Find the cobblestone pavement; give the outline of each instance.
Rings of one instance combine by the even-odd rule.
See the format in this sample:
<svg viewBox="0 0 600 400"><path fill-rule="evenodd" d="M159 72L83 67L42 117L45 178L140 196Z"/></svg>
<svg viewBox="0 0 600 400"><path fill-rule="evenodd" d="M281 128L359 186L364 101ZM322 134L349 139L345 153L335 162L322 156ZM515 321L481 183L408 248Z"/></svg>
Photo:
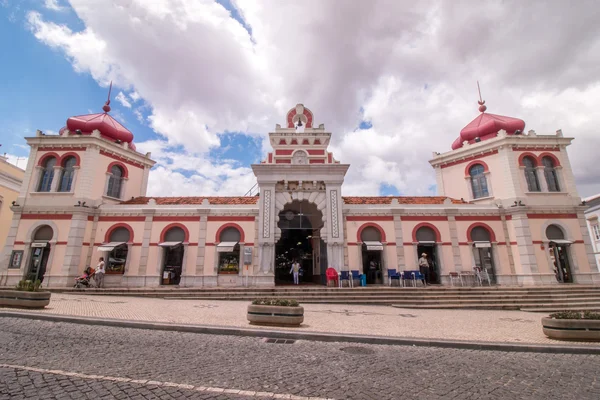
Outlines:
<svg viewBox="0 0 600 400"><path fill-rule="evenodd" d="M564 342L549 339L542 333L541 320L544 314L515 311L475 310L431 310L403 309L386 306L375 306L332 304L303 304L305 311L305 321L301 328L287 328L296 331L302 331L431 339L438 339L489 342L547 344L564 344ZM76 295L53 293L49 306L42 310L30 310L35 313L40 313L155 322L253 328L246 319L246 308L249 303L242 301L175 300L118 296ZM600 343L570 343L569 345L600 346ZM279 331L286 328L271 328ZM261 330L270 328L261 326ZM24 313L28 310L17 310Z"/></svg>
<svg viewBox="0 0 600 400"><path fill-rule="evenodd" d="M300 341L292 344L267 343L259 338L220 336L83 325L9 318L2 318L0 329L0 399L39 398L120 398L159 399L181 398L222 399L279 398L297 399L308 397L345 399L600 399L600 356L482 351L417 347L362 345Z"/></svg>

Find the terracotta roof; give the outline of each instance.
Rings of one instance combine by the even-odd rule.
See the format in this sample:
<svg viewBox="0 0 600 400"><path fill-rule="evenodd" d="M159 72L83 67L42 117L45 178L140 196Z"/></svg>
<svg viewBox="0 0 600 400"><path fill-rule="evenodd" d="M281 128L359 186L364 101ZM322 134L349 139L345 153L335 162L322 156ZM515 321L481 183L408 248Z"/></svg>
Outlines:
<svg viewBox="0 0 600 400"><path fill-rule="evenodd" d="M206 198L211 205L240 205L257 204L259 200L259 196L231 197L212 197L138 197L120 203L122 204L131 205L142 205L147 204L150 199L154 199L157 205L201 205L203 201Z"/></svg>
<svg viewBox="0 0 600 400"><path fill-rule="evenodd" d="M415 204L428 205L443 204L448 197L442 196L385 196L363 197L353 197L343 197L344 204L391 204L393 199L397 199L400 204ZM450 198L453 204L467 204L467 202L460 200Z"/></svg>

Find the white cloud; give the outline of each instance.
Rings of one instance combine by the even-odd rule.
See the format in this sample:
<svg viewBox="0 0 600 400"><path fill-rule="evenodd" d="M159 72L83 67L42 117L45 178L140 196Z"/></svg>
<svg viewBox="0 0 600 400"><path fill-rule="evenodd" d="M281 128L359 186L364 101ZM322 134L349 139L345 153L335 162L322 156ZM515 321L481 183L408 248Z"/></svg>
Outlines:
<svg viewBox="0 0 600 400"><path fill-rule="evenodd" d="M254 185L256 181L251 169L247 167L240 167L228 160L211 161L198 154L187 152L177 152L170 148L167 142L158 140L137 143L137 150L144 153L151 152L152 158L157 161L159 165L151 171L149 182L148 194L165 196L181 194L183 187L186 195L242 195Z"/></svg>
<svg viewBox="0 0 600 400"><path fill-rule="evenodd" d="M127 108L131 108L132 106L130 102L128 100L123 92L119 92L115 99L116 100L122 105Z"/></svg>
<svg viewBox="0 0 600 400"><path fill-rule="evenodd" d="M600 34L595 1L526 3L509 0L499 2L393 1L353 2L306 0L302 2L267 0L260 2L238 0L234 3L252 31L252 37L221 5L209 0L119 1L115 7L105 7L105 0L70 0L71 5L86 27L79 32L43 19L39 14L29 13L29 25L36 38L54 48L60 49L80 72L88 73L104 85L111 79L135 102L138 95L150 106L148 122L168 146L183 145L188 152L186 160L198 155L202 166L212 165L205 154L220 144L218 132L239 131L264 137L276 122L283 124L286 111L300 101L314 112L316 120L332 130L334 155L342 162L352 164L344 188L344 194L377 194L381 184L392 185L405 194L428 194L435 177L427 161L433 151L446 151L463 127L478 115L476 82L479 78L489 112L524 118L528 129L549 133L561 127L565 134L577 137L569 153L582 195L600 191L592 150L597 141L594 127L600 125L600 116L593 110L599 95ZM172 186L174 193L186 194L189 186L209 191L231 192L214 178L187 178L165 163L150 179L180 182ZM362 118L373 123L370 130L354 131Z"/></svg>
<svg viewBox="0 0 600 400"><path fill-rule="evenodd" d="M138 108L136 108L133 112L137 119L139 123L143 124L145 123L145 119L143 115L141 110Z"/></svg>
<svg viewBox="0 0 600 400"><path fill-rule="evenodd" d="M58 0L44 0L44 7L51 10L56 11L60 11L64 10L64 7L60 6Z"/></svg>
<svg viewBox="0 0 600 400"><path fill-rule="evenodd" d="M7 161L11 164L16 166L24 170L26 168L28 160L28 155L22 156L18 156L11 154L6 154L6 152L3 156L7 158Z"/></svg>
<svg viewBox="0 0 600 400"><path fill-rule="evenodd" d="M137 102L141 97L136 91L132 91L134 92L129 93L129 97L135 102Z"/></svg>

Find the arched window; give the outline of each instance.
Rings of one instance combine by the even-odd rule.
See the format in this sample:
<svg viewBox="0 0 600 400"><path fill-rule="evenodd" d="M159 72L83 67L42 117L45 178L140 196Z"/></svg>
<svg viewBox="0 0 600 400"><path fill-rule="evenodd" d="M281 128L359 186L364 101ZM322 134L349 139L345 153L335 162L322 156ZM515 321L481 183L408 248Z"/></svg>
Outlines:
<svg viewBox="0 0 600 400"><path fill-rule="evenodd" d="M180 227L173 227L168 230L165 234L164 239L165 242L184 242L185 240L185 231Z"/></svg>
<svg viewBox="0 0 600 400"><path fill-rule="evenodd" d="M471 183L473 195L473 198L477 199L478 198L488 197L489 195L488 187L486 178L484 174L484 167L480 164L474 164L469 170L469 174L471 178Z"/></svg>
<svg viewBox="0 0 600 400"><path fill-rule="evenodd" d="M53 235L54 233L52 228L48 225L41 225L35 232L33 236L33 240L41 242L46 241L46 242L52 240Z"/></svg>
<svg viewBox="0 0 600 400"><path fill-rule="evenodd" d="M54 175L54 167L57 161L55 157L50 157L45 160L38 188L38 192L50 192Z"/></svg>
<svg viewBox="0 0 600 400"><path fill-rule="evenodd" d="M64 168L61 179L59 188L58 192L70 192L73 180L75 170L74 168L77 162L76 157L68 157L63 163L63 168Z"/></svg>
<svg viewBox="0 0 600 400"><path fill-rule="evenodd" d="M544 175L548 186L548 190L552 192L556 192L560 191L557 174L554 161L551 157L546 156L542 158L542 163L544 166Z"/></svg>
<svg viewBox="0 0 600 400"><path fill-rule="evenodd" d="M549 240L564 240L565 236L563 230L558 225L552 224L553 225L549 225L546 229L546 235Z"/></svg>
<svg viewBox="0 0 600 400"><path fill-rule="evenodd" d="M435 232L432 228L424 226L420 228L419 228L416 233L416 238L418 242L436 242L436 234Z"/></svg>
<svg viewBox="0 0 600 400"><path fill-rule="evenodd" d="M376 228L371 226L364 228L361 233L361 240L364 242L380 242L381 240L381 235L380 231Z"/></svg>
<svg viewBox="0 0 600 400"><path fill-rule="evenodd" d="M107 192L107 196L115 198L120 198L121 194L122 183L123 177L123 170L119 165L114 165L111 169L109 179Z"/></svg>
<svg viewBox="0 0 600 400"><path fill-rule="evenodd" d="M528 188L528 191L533 192L537 192L541 191L536 169L537 164L535 160L529 156L523 157L523 164L525 167L525 176Z"/></svg>
<svg viewBox="0 0 600 400"><path fill-rule="evenodd" d="M471 238L473 242L490 242L491 240L490 232L485 228L480 226L475 226L471 231Z"/></svg>

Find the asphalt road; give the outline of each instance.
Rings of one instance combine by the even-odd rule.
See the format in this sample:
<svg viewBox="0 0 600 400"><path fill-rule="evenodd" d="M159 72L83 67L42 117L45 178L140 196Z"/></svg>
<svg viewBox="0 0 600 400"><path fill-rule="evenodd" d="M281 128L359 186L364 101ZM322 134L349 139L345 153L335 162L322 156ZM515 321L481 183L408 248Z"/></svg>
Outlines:
<svg viewBox="0 0 600 400"><path fill-rule="evenodd" d="M258 338L223 336L92 326L8 318L0 318L0 399L86 399L169 399L173 398L232 399L272 398L297 399L305 397L344 399L600 399L600 356L501 352L414 347L361 345L299 341L288 344L268 343Z"/></svg>

